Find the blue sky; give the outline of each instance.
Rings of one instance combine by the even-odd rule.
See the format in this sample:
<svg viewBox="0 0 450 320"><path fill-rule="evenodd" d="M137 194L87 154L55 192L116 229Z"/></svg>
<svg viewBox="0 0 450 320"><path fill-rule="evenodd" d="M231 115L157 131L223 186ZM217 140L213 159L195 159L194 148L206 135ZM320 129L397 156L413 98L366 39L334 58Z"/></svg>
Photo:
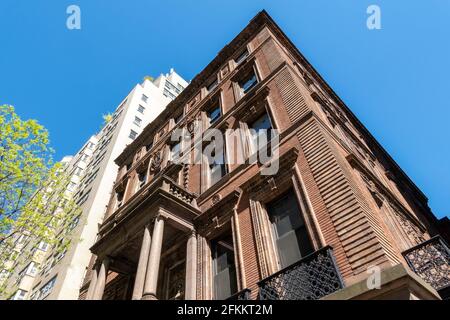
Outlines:
<svg viewBox="0 0 450 320"><path fill-rule="evenodd" d="M99 129L103 114L112 111L133 86L146 75L156 76L172 67L188 80L192 79L248 22L261 9L266 9L301 51L426 195L435 214L440 217L450 214L450 110L448 95L450 91L450 0L370 0L366 0L226 1L221 1L77 0L0 0L0 103L12 104L23 118L35 118L49 129L57 159L75 152L90 135ZM380 5L382 15L382 29L369 31L366 26L366 8L371 4ZM81 7L82 29L70 31L66 27L66 9L71 3Z"/></svg>

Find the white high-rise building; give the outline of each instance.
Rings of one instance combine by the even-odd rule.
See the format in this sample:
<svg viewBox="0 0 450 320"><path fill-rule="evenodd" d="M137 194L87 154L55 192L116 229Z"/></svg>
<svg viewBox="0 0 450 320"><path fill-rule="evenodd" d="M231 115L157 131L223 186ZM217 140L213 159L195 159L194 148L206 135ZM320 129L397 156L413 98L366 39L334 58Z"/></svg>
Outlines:
<svg viewBox="0 0 450 320"><path fill-rule="evenodd" d="M100 132L90 139L83 149L71 160L72 176L72 182L69 186L73 192L75 201L82 210L82 214L73 220L72 243L66 252L54 252L49 248L34 277L32 288L20 292L20 299L78 300L79 291L86 271L91 258L90 248L95 241L99 225L102 221L106 210L118 168L114 161L124 149L131 142L140 134L144 127L156 118L164 109L188 84L172 68L168 74L161 74L157 79L145 78L143 83L135 86L128 95L120 104ZM84 156L85 147L92 151L92 155Z"/></svg>

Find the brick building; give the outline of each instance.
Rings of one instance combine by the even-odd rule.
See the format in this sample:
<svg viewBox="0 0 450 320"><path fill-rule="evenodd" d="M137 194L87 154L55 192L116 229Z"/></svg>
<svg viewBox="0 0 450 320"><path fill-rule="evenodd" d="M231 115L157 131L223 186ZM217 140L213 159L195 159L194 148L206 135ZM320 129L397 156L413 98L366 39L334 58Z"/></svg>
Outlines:
<svg viewBox="0 0 450 320"><path fill-rule="evenodd" d="M106 217L100 228L97 241L91 250L95 254L79 299L367 299L375 298L439 299L438 290L443 296L450 282L449 259L445 227L430 211L426 198L307 61L264 10L256 16L240 34L221 50L214 60L194 78L187 88L170 104L116 160L120 168ZM202 157L200 162L178 163L176 157L191 157L191 150L196 146L207 147L208 142L195 140L190 144L173 142L170 133L179 128L189 137L214 128L225 134L224 159L236 151L226 129L241 129L238 141L245 163L212 163ZM265 175L261 173L270 163L247 161L256 151L251 129L278 129L278 155L270 160L279 162L277 174ZM371 290L366 280L371 275L380 276L381 290Z"/></svg>

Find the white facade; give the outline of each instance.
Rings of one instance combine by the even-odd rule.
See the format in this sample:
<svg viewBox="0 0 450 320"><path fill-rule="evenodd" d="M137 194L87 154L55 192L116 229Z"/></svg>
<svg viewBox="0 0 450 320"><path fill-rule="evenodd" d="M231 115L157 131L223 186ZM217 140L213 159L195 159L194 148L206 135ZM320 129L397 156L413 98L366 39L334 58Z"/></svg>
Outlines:
<svg viewBox="0 0 450 320"><path fill-rule="evenodd" d="M156 118L173 99L189 84L171 69L169 74L161 75L155 80L146 79L143 83L136 86L117 108L112 116L112 120L93 138L95 147L87 163L81 159L75 159L77 172L82 172L82 178L77 175L73 175L74 199L82 209L82 215L74 221L75 228L72 234L72 243L68 251L57 257L51 251L47 256L47 260L42 264L53 266L46 270L42 269L34 279L32 291L27 294L25 299L58 299L71 300L78 299L79 292L83 279L91 258L90 248L94 243L97 235L98 225L102 222L108 203L118 168L114 161L131 141L141 133L144 127ZM54 263L56 257L59 262Z"/></svg>

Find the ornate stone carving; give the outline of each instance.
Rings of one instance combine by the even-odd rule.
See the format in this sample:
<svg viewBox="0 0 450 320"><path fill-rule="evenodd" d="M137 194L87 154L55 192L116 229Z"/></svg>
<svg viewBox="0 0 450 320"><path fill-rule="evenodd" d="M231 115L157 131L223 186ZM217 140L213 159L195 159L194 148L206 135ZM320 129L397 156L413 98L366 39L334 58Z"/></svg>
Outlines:
<svg viewBox="0 0 450 320"><path fill-rule="evenodd" d="M366 186L369 191L372 195L375 201L380 208L382 206L385 199L384 197L379 191L374 182L365 175L361 173L361 176L366 184Z"/></svg>
<svg viewBox="0 0 450 320"><path fill-rule="evenodd" d="M155 154L152 159L150 168L151 172L155 172L159 170L161 167L162 161L162 157L161 152L159 152Z"/></svg>
<svg viewBox="0 0 450 320"><path fill-rule="evenodd" d="M393 212L398 223L401 227L403 231L413 243L418 244L425 240L424 234L416 224L408 218L400 207L380 190L377 186L369 177L362 173L360 173L362 178L366 184L369 191L372 195L375 201L380 208L382 207L384 202L389 205Z"/></svg>
<svg viewBox="0 0 450 320"><path fill-rule="evenodd" d="M197 131L198 127L198 121L197 119L193 119L188 123L187 128L189 133L193 134Z"/></svg>
<svg viewBox="0 0 450 320"><path fill-rule="evenodd" d="M212 198L212 204L214 205L218 203L221 199L222 198L220 194L215 194Z"/></svg>

